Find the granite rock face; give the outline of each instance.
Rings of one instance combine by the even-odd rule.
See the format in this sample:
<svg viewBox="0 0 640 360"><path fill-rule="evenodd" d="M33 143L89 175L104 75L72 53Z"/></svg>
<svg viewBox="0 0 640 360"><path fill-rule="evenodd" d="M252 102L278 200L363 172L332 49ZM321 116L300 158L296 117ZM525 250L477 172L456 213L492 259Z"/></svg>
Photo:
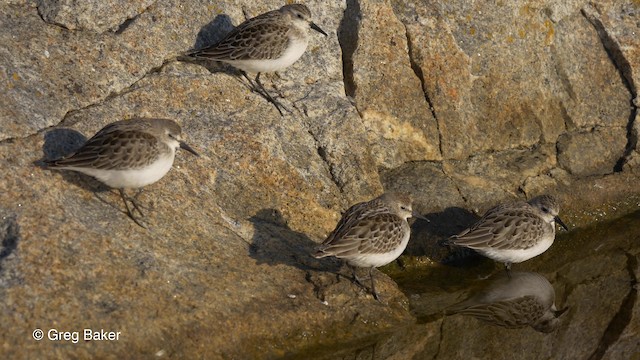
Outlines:
<svg viewBox="0 0 640 360"><path fill-rule="evenodd" d="M261 77L269 91L290 110L282 118L273 106L247 88L231 68L211 62L181 62L180 53L215 42L246 18L280 7L283 2L195 1L8 1L0 5L0 225L0 321L8 332L0 341L0 352L7 357L103 357L109 355L230 358L247 356L276 357L334 342L370 336L412 321L405 297L385 274L375 273L385 306L337 272L348 272L338 261L312 259L308 252L333 229L343 210L389 189L412 192L417 210L433 219L430 225L418 224L408 254L436 258L435 241L461 227L475 213L503 200L554 191L563 199L563 210L577 226L592 221L579 212L637 194L640 157L637 147L639 119L640 5L636 0L616 1L455 2L359 0L338 2L306 1L317 24L330 34L326 38L312 31L307 53L287 70ZM124 214L118 196L92 179L78 174L42 169L40 159L67 155L107 123L136 117L165 117L181 123L188 142L203 156L178 153L173 171L140 194L150 230L139 228ZM122 331L119 341L74 343L31 339L35 328L80 331L86 328ZM622 341L609 347L611 354L624 354L632 346ZM628 327L625 339L637 335L637 329Z"/></svg>
<svg viewBox="0 0 640 360"><path fill-rule="evenodd" d="M63 27L70 30L88 30L98 32L103 32L109 30L116 32L121 31L132 21L146 10L149 6L153 5L156 1L148 0L143 0L119 2L97 1L49 1L43 0L37 2L38 11L43 20L49 23Z"/></svg>
<svg viewBox="0 0 640 360"><path fill-rule="evenodd" d="M407 161L436 160L441 159L437 125L422 91L420 80L412 68L409 49L403 23L395 16L392 8L388 2L380 1L349 3L343 25L345 28L355 21L356 33L342 33L342 37L348 37L350 41L358 40L352 54L343 54L343 58L351 63L351 68L345 70L345 82L352 86L346 88L347 94L353 96L356 106L364 124L370 147L378 166L392 169Z"/></svg>
<svg viewBox="0 0 640 360"><path fill-rule="evenodd" d="M627 130L621 127L619 128L606 127L601 129L594 129L590 131L564 134L557 140L558 164L572 174L580 176L599 174L606 174L611 171L610 164L615 163L622 157L624 151L623 147L616 152L609 151L611 144L616 142L614 140L625 136Z"/></svg>

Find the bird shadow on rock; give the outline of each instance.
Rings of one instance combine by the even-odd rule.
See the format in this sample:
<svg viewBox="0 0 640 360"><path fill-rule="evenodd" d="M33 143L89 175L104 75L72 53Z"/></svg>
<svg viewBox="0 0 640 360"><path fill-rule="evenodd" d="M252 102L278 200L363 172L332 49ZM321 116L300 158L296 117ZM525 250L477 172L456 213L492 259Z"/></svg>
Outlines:
<svg viewBox="0 0 640 360"><path fill-rule="evenodd" d="M311 270L338 273L343 263L334 259L316 259L311 255L319 244L313 241L309 237L302 233L291 230L280 212L274 209L262 209L249 219L254 226L255 232L249 251L250 256L255 259L258 264L267 264L272 265L283 264L295 267L305 271Z"/></svg>
<svg viewBox="0 0 640 360"><path fill-rule="evenodd" d="M480 217L465 209L457 207L449 207L442 211L425 215L430 222L417 220L411 225L412 238L403 254L413 256L425 256L434 261L447 265L458 267L470 267L475 266L482 261L483 257L473 250L466 248L448 244L447 241L450 237L459 233L475 223Z"/></svg>
<svg viewBox="0 0 640 360"><path fill-rule="evenodd" d="M34 165L46 170L60 173L64 180L88 191L93 193L98 200L119 210L122 211L119 207L105 199L99 193L111 192L111 188L90 176L75 171L67 170L49 169L44 161L58 159L70 156L82 147L86 143L87 139L84 135L77 131L70 129L58 128L45 133L44 138L44 143L42 149L43 153L43 157L33 162Z"/></svg>
<svg viewBox="0 0 640 360"><path fill-rule="evenodd" d="M228 15L224 14L215 16L214 20L203 26L198 33L193 46L193 50L199 50L215 44L222 40L225 36L235 29L231 19Z"/></svg>
<svg viewBox="0 0 640 360"><path fill-rule="evenodd" d="M328 298L335 299L345 294L352 294L349 296L367 296L366 288L358 289L363 286L355 283L351 272L343 260L330 257L316 259L312 255L319 244L313 241L306 235L290 229L281 213L277 210L271 209L262 209L249 219L253 224L255 231L249 250L249 255L256 260L257 264L264 264L275 265L282 264L297 268L305 272L305 280L313 286L313 293L320 301L324 301Z"/></svg>
<svg viewBox="0 0 640 360"><path fill-rule="evenodd" d="M241 72L235 68L227 64L213 60L201 58L194 58L187 55L194 52L211 46L219 42L228 34L235 29L230 17L224 13L215 17L213 21L203 26L198 33L194 42L193 48L187 52L185 56L178 57L179 60L194 63L204 67L211 73L226 73L237 77L241 77Z"/></svg>
<svg viewBox="0 0 640 360"><path fill-rule="evenodd" d="M87 139L82 133L71 129L59 128L46 132L44 136L44 144L42 149L43 153L43 160L52 160L61 158L72 154L79 149L86 143Z"/></svg>

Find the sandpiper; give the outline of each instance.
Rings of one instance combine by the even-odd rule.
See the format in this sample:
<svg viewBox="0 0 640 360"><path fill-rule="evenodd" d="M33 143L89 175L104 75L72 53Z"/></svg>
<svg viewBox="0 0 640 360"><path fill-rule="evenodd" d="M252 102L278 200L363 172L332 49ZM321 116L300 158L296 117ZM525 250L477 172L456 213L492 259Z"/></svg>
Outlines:
<svg viewBox="0 0 640 360"><path fill-rule="evenodd" d="M249 82L253 89L262 95L275 106L282 116L281 105L266 91L259 79L261 72L274 72L288 67L300 58L307 48L309 40L308 28L314 29L326 36L329 35L312 21L310 10L304 4L290 4L247 20L234 29L220 41L212 46L187 53L190 57L210 59L227 63L240 70L243 75ZM256 86L248 76L246 72L257 73L255 80Z"/></svg>
<svg viewBox="0 0 640 360"><path fill-rule="evenodd" d="M559 204L556 198L550 195L542 195L525 202L517 202L499 205L487 211L483 217L469 228L450 238L449 243L473 249L487 257L504 263L508 273L512 263L519 263L532 258L544 252L553 244L555 237L555 226L556 222L566 230L569 230L559 217Z"/></svg>
<svg viewBox="0 0 640 360"><path fill-rule="evenodd" d="M134 215L127 202L130 201L141 216L144 216L134 198L126 196L125 189L137 189L153 183L160 179L169 171L173 164L177 148L185 149L195 155L199 156L191 147L181 140L182 131L179 125L172 120L164 119L134 119L114 122L104 127L73 154L65 158L45 161L49 168L77 171L93 177L112 188L118 189L127 211L128 216L140 226L144 227Z"/></svg>
<svg viewBox="0 0 640 360"><path fill-rule="evenodd" d="M371 291L375 299L380 301L374 282L372 270L377 267L383 266L397 259L405 249L410 237L410 227L406 219L413 216L429 221L412 211L412 201L408 194L388 192L372 200L354 205L345 212L334 230L317 249L313 256L317 258L332 256L345 260L352 270L356 282L362 285L356 274L354 267L368 267L371 284Z"/></svg>

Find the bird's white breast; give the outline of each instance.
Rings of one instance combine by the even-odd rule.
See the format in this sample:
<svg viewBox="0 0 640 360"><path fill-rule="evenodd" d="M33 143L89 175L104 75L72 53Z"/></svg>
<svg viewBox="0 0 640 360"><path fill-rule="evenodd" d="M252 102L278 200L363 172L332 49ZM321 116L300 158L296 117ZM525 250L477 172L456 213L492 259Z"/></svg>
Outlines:
<svg viewBox="0 0 640 360"><path fill-rule="evenodd" d="M257 73L266 72L274 72L285 68L291 65L301 57L306 50L308 43L308 39L291 39L291 43L280 57L276 59L246 60L224 60L231 65L247 72Z"/></svg>
<svg viewBox="0 0 640 360"><path fill-rule="evenodd" d="M401 242L399 246L395 248L392 252L387 253L373 254L361 254L353 258L348 260L351 265L361 267L378 267L386 265L390 263L399 257L405 250L407 245L410 238L410 233L411 232L407 231Z"/></svg>
<svg viewBox="0 0 640 360"><path fill-rule="evenodd" d="M175 152L169 156L161 157L156 161L145 167L137 169L117 170L92 169L88 168L69 168L69 169L81 172L94 177L100 181L113 188L139 188L154 183L159 180L171 169L174 159Z"/></svg>
<svg viewBox="0 0 640 360"><path fill-rule="evenodd" d="M547 250L554 243L555 234L547 234L540 239L535 245L527 249L500 249L486 248L477 250L486 256L497 261L504 262L519 263L525 261L541 254Z"/></svg>

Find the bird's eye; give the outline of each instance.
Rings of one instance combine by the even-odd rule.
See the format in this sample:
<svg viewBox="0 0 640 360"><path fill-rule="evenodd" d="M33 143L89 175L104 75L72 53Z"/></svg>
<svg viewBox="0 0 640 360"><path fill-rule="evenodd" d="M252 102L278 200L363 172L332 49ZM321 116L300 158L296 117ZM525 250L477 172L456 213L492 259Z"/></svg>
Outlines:
<svg viewBox="0 0 640 360"><path fill-rule="evenodd" d="M541 210L546 213L548 213L549 212L548 208L544 207L542 207Z"/></svg>
<svg viewBox="0 0 640 360"><path fill-rule="evenodd" d="M297 16L299 19L303 19L303 15L301 14L297 14Z"/></svg>

